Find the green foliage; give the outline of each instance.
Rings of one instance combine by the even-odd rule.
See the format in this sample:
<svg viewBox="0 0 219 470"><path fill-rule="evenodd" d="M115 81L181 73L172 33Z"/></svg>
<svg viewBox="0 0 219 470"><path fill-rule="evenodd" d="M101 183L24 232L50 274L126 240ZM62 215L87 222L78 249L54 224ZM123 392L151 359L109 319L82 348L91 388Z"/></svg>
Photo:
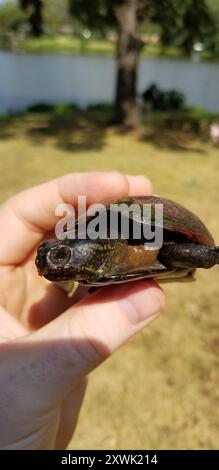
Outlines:
<svg viewBox="0 0 219 470"><path fill-rule="evenodd" d="M116 22L114 14L114 7L125 0L22 0L14 1L8 0L0 6L0 43L2 47L10 47L10 36L22 31L25 35L28 31L28 24L30 35L38 37L43 31L49 36L54 36L60 33L65 35L74 32L76 38L82 38L82 28L89 28L93 33L93 37L98 36L102 38L109 30L116 29ZM204 57L219 55L219 46L217 46L219 34L218 30L219 18L219 0L134 0L138 3L139 21L144 20L141 28L142 32L151 35L155 32L160 38L160 44L164 52L173 48L188 55L192 52L194 43L199 42L204 43ZM57 47L54 43L53 51ZM152 46L148 43L147 48ZM86 39L86 44L90 41Z"/></svg>
<svg viewBox="0 0 219 470"><path fill-rule="evenodd" d="M217 21L219 18L219 0L206 0L207 2L207 4L210 10L212 11L213 15L217 17Z"/></svg>
<svg viewBox="0 0 219 470"><path fill-rule="evenodd" d="M217 16L213 15L216 10L212 0L176 0L137 0L139 15L139 20L148 20L155 25L159 26L161 44L164 46L170 46L175 45L183 50L186 55L191 54L195 42L199 42L203 43L205 50L212 51L215 49L218 29L217 22ZM105 30L116 25L113 9L123 0L98 0L94 2L91 0L69 0L69 5L70 13L80 21L80 23L94 30ZM218 18L219 16L219 1L218 3Z"/></svg>
<svg viewBox="0 0 219 470"><path fill-rule="evenodd" d="M194 42L203 42L205 49L210 50L214 49L216 43L217 27L217 23L214 16L205 0L184 0L183 2L180 0L153 0L150 5L149 14L151 21L159 24L161 33L160 38L163 45L168 45L175 44L182 49L188 55L192 53Z"/></svg>
<svg viewBox="0 0 219 470"><path fill-rule="evenodd" d="M44 29L47 34L54 35L58 32L64 32L67 30L72 33L71 23L72 25L72 19L69 14L68 7L68 0L44 0L43 5L44 5L43 16L44 25Z"/></svg>
<svg viewBox="0 0 219 470"><path fill-rule="evenodd" d="M20 31L25 19L25 16L15 3L11 1L8 1L0 6L0 43L1 47L10 47L10 43L14 34Z"/></svg>
<svg viewBox="0 0 219 470"><path fill-rule="evenodd" d="M2 36L10 31L16 31L22 21L23 19L24 21L24 16L19 8L12 2L6 2L0 6L0 26L1 24L0 32L1 36Z"/></svg>
<svg viewBox="0 0 219 470"><path fill-rule="evenodd" d="M97 30L102 31L115 25L115 21L113 11L113 4L116 2L113 0L95 0L95 2L92 0L69 0L69 10L70 14L76 18L83 25L93 30Z"/></svg>

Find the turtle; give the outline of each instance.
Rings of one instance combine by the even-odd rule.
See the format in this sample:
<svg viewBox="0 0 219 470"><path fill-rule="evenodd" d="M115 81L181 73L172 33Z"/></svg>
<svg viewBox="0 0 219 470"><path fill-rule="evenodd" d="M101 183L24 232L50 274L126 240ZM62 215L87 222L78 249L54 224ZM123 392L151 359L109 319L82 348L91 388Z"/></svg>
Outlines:
<svg viewBox="0 0 219 470"><path fill-rule="evenodd" d="M121 217L122 213L121 204L125 204L129 207L136 203L141 209L140 214L135 210L127 215L130 224L136 223L143 227L149 224L148 217L144 216L143 209L144 205L150 205L152 217L152 228L155 223L154 210L158 203L163 206L163 224L162 228L163 238L161 246L152 246L142 233L138 240L134 239L133 234L128 238L123 237L121 232L116 239L109 234L108 227L106 237L94 239L80 239L80 234L74 239L53 239L42 242L38 248L36 259L36 264L39 274L49 280L57 282L65 281L72 281L91 286L101 286L132 281L140 279L154 279L159 282L180 281L187 281L194 280L194 274L197 268L210 268L219 263L219 247L215 245L214 239L207 228L197 216L178 203L162 197L153 195L145 196L128 197L117 201L117 212ZM105 206L108 215L107 222L115 207L109 201ZM93 217L87 219L88 224Z"/></svg>

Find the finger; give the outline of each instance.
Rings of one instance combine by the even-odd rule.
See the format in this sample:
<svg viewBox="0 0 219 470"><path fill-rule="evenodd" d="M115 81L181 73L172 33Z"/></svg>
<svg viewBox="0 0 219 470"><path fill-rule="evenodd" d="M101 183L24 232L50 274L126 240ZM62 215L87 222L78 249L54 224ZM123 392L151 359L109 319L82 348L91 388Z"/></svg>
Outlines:
<svg viewBox="0 0 219 470"><path fill-rule="evenodd" d="M46 292L41 293L40 297L34 301L31 305L27 305L27 307L22 314L22 318L31 330L36 330L42 327L53 320L61 314L71 306L75 304L90 294L90 286L79 285L73 297L67 295L65 291L60 287L56 284L50 283L47 288Z"/></svg>
<svg viewBox="0 0 219 470"><path fill-rule="evenodd" d="M25 308L22 313L22 319L28 326L29 330L35 330L40 328L53 320L62 313L73 304L73 299L69 298L64 291L55 284L47 282L46 284L46 288L42 289L42 288L37 291L37 286L33 293L30 297L30 301L26 303ZM33 288L34 291L34 285Z"/></svg>
<svg viewBox="0 0 219 470"><path fill-rule="evenodd" d="M1 337L4 337L4 339L12 340L19 337L22 337L27 334L27 329L11 315L1 306L0 307L0 333Z"/></svg>
<svg viewBox="0 0 219 470"><path fill-rule="evenodd" d="M57 221L55 214L55 209L59 203L69 203L76 207L78 195L86 195L88 204L98 201L103 201L107 199L127 196L129 189L128 179L123 175L117 172L107 173L70 174L27 190L10 199L1 209L0 216L1 250L0 259L0 263L5 264L16 264L22 262L30 253L42 239L46 232L54 228Z"/></svg>
<svg viewBox="0 0 219 470"><path fill-rule="evenodd" d="M129 184L129 195L134 195L138 196L143 195L149 195L153 193L153 187L151 181L143 175L139 175L135 176L131 175L127 175L127 177Z"/></svg>
<svg viewBox="0 0 219 470"><path fill-rule="evenodd" d="M13 346L1 351L2 355L0 366L0 375L4 383L8 384L10 375L14 375L12 392L25 388L24 397L20 407L24 406L26 415L28 412L27 406L51 406L51 403L55 403L83 377L105 359L128 339L144 327L157 316L164 303L163 294L160 288L153 282L140 281L132 283L101 289L78 304L72 307L57 319L31 335L15 342ZM26 392L31 398L30 404L25 401Z"/></svg>

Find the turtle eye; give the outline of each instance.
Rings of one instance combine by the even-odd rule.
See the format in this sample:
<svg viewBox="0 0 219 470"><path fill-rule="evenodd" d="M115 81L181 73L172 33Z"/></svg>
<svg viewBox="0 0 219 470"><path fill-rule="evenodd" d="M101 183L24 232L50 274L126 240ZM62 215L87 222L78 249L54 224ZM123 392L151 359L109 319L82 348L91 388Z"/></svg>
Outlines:
<svg viewBox="0 0 219 470"><path fill-rule="evenodd" d="M71 257L71 251L69 247L65 246L54 247L50 252L49 257L51 261L54 265L59 266L67 264Z"/></svg>

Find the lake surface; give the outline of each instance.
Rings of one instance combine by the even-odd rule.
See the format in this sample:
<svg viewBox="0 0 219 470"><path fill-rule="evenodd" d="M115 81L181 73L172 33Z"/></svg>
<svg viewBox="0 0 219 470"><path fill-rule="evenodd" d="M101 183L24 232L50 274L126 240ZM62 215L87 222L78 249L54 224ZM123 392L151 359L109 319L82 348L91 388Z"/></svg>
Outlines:
<svg viewBox="0 0 219 470"><path fill-rule="evenodd" d="M104 57L49 55L25 54L0 52L0 113L21 110L34 103L53 103L74 102L81 106L85 106L89 104L104 102L112 102L114 93L116 66L114 59ZM143 58L140 63L139 70L138 89L139 93L143 92L153 81L164 89L174 88L184 93L188 104L199 106L213 112L219 112L219 64L195 62L187 60L160 58Z"/></svg>

